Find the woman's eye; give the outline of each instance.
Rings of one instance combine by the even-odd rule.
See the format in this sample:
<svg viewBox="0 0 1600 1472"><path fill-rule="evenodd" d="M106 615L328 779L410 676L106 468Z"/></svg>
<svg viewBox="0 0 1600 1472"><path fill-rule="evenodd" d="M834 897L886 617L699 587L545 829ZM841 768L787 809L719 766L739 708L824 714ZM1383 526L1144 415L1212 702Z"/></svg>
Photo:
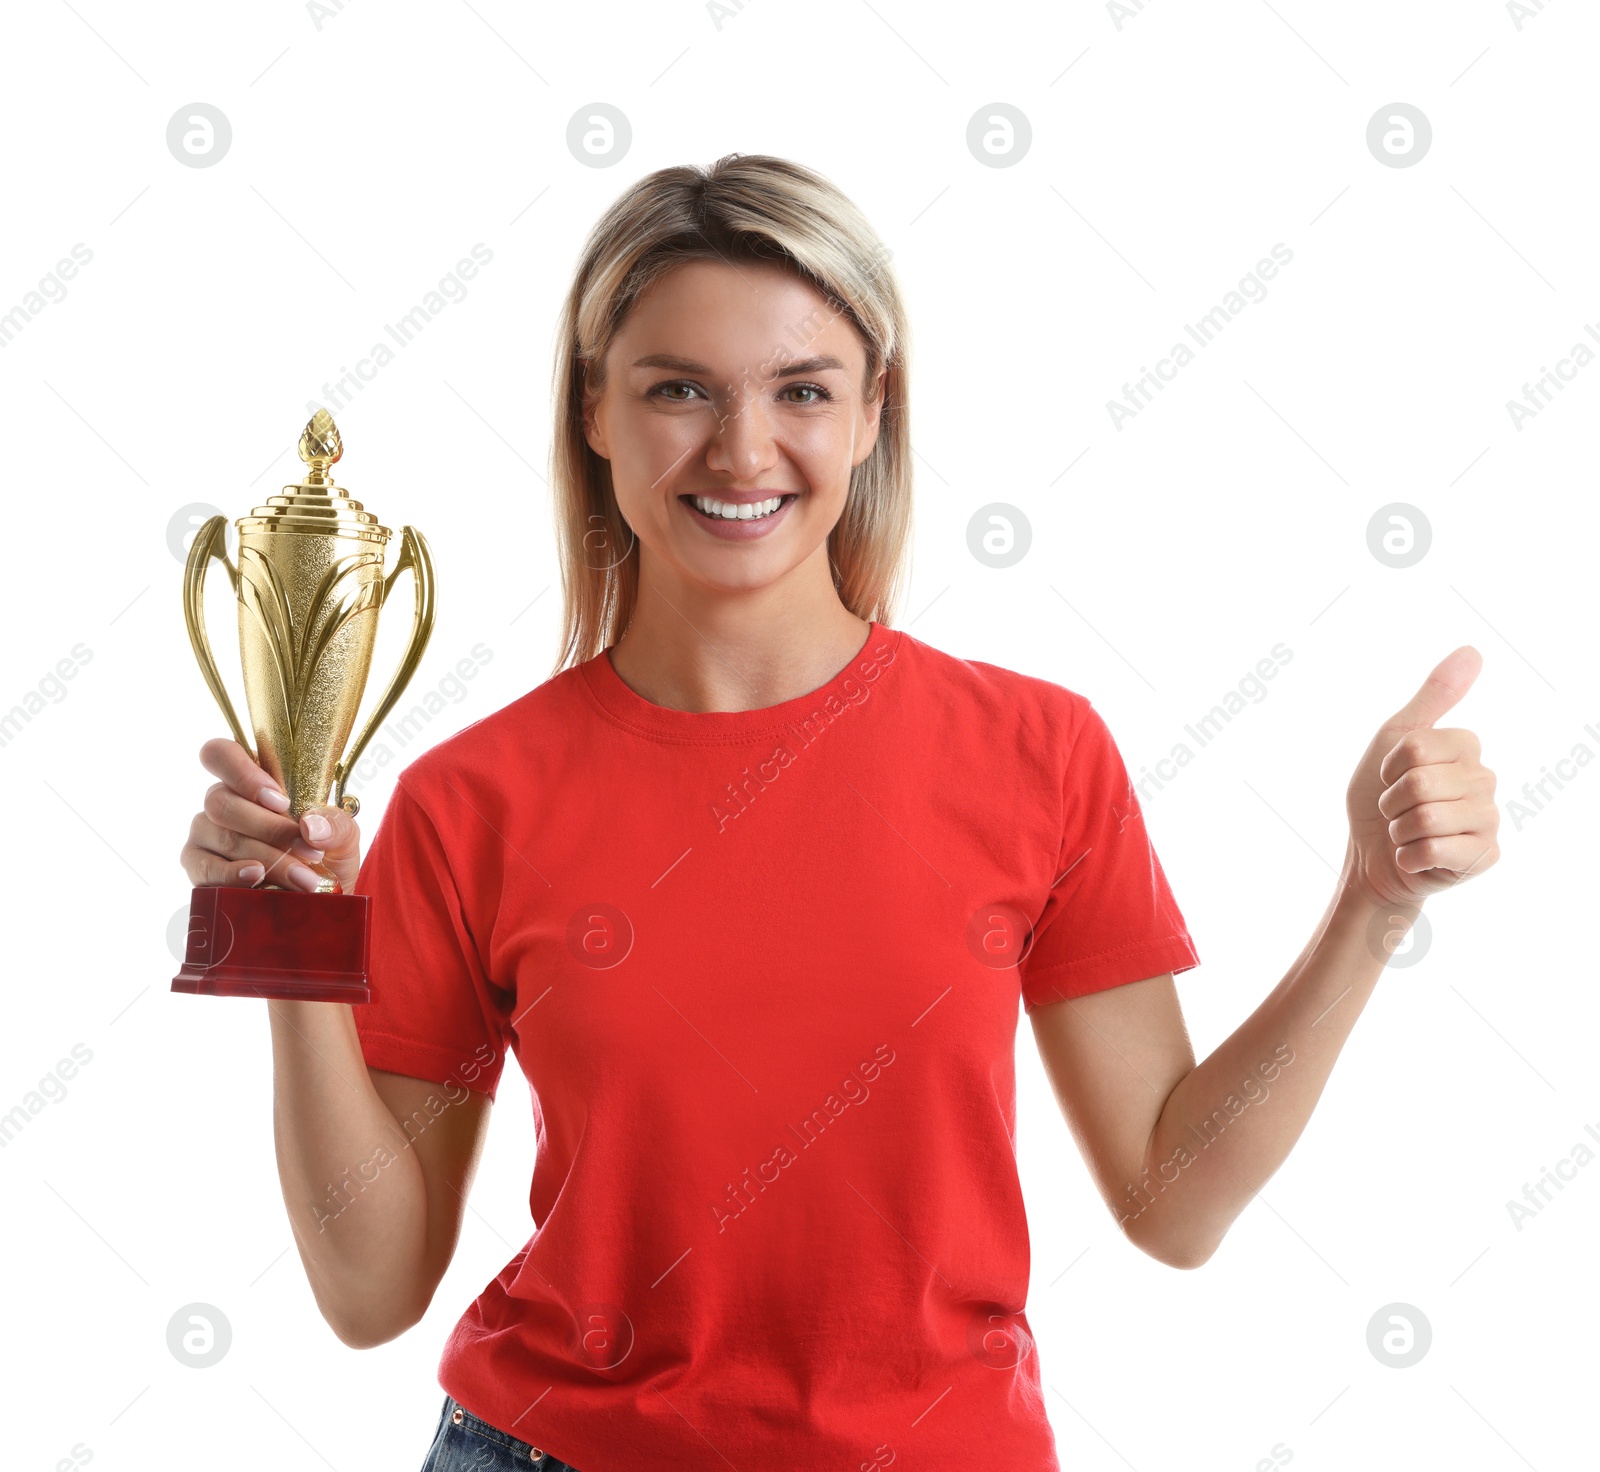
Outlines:
<svg viewBox="0 0 1600 1472"><path fill-rule="evenodd" d="M668 402L689 403L700 391L699 386L689 381L680 380L667 382L655 386L652 393L663 398ZM823 386L812 383L789 384L781 391L786 394L800 393L809 397L790 399L791 403L810 405L832 401L833 395Z"/></svg>

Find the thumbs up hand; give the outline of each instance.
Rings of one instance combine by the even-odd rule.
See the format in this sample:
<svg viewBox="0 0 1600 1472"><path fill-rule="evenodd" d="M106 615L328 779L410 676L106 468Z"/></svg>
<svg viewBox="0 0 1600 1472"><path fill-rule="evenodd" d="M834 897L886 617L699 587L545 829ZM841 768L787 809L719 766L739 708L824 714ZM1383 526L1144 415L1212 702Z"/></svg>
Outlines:
<svg viewBox="0 0 1600 1472"><path fill-rule="evenodd" d="M1499 857L1494 773L1481 764L1479 741L1471 730L1434 726L1468 691L1481 670L1482 656L1469 644L1453 651L1436 666L1410 701L1384 723L1367 748L1347 789L1350 842L1345 877L1358 891L1378 904L1415 904L1490 867Z"/></svg>

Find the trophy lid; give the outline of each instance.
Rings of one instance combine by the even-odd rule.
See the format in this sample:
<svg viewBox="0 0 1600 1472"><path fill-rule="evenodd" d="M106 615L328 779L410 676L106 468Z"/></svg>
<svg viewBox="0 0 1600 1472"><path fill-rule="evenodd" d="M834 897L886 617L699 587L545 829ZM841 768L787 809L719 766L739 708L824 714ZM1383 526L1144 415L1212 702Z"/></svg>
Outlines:
<svg viewBox="0 0 1600 1472"><path fill-rule="evenodd" d="M236 523L238 532L295 532L361 539L384 545L391 531L333 480L329 469L343 454L342 440L330 414L320 407L305 427L297 451L308 468L303 482L285 487Z"/></svg>

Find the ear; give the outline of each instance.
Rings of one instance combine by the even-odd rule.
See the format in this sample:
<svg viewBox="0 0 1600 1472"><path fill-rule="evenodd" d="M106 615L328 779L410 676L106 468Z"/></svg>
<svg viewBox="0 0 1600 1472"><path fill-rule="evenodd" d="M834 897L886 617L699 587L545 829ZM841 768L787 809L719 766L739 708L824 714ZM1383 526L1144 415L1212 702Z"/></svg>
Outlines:
<svg viewBox="0 0 1600 1472"><path fill-rule="evenodd" d="M888 364L880 369L875 382L875 390L870 400L865 402L863 408L864 432L856 447L858 453L852 463L857 466L870 456L876 444L881 422L881 413L891 370Z"/></svg>
<svg viewBox="0 0 1600 1472"><path fill-rule="evenodd" d="M580 386L581 400L581 418L585 437L591 449L601 458L609 460L606 436L598 421L599 395L590 391L588 384L588 359L575 358L575 375Z"/></svg>

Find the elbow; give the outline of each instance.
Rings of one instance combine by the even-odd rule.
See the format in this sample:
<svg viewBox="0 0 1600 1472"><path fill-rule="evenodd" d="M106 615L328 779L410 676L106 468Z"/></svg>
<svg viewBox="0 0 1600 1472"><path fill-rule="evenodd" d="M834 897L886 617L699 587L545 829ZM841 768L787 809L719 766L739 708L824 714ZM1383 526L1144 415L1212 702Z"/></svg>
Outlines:
<svg viewBox="0 0 1600 1472"><path fill-rule="evenodd" d="M1173 1253L1157 1259L1169 1267L1182 1270L1193 1270L1204 1266L1210 1259L1215 1249L1202 1249L1204 1250Z"/></svg>
<svg viewBox="0 0 1600 1472"><path fill-rule="evenodd" d="M375 1348L398 1337L413 1325L406 1323L392 1322L387 1324L365 1321L328 1319L329 1325L336 1337L348 1348L359 1350Z"/></svg>
<svg viewBox="0 0 1600 1472"><path fill-rule="evenodd" d="M418 1304L349 1305L336 1306L319 1303L323 1318L338 1340L349 1348L359 1350L372 1349L396 1339L419 1323L427 1311L429 1301L425 1300Z"/></svg>
<svg viewBox="0 0 1600 1472"><path fill-rule="evenodd" d="M1220 1243L1221 1239L1203 1242L1195 1240L1173 1240L1156 1237L1150 1234L1137 1234L1131 1231L1126 1233L1131 1243L1146 1255L1168 1267L1181 1270L1192 1270L1202 1267L1211 1259Z"/></svg>

